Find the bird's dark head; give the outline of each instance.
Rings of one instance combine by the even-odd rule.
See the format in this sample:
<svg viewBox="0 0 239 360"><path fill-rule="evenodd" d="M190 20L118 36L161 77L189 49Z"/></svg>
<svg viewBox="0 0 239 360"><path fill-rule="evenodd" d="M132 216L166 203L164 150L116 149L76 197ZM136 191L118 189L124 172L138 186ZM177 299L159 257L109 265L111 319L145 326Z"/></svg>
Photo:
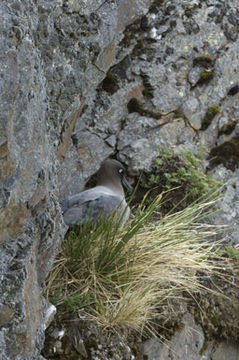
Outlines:
<svg viewBox="0 0 239 360"><path fill-rule="evenodd" d="M129 192L132 192L132 187L126 178L125 173L125 167L118 161L114 159L108 159L103 162L98 172L97 180L97 184L100 185L110 185L114 187L122 187L126 188Z"/></svg>

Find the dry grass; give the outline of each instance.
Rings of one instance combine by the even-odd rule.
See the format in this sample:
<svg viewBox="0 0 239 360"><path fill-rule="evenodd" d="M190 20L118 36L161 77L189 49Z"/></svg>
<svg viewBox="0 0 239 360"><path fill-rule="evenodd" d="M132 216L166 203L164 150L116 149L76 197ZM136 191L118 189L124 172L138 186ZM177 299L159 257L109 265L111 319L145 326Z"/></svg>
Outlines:
<svg viewBox="0 0 239 360"><path fill-rule="evenodd" d="M77 299L74 303L74 310L82 311L89 317L108 327L118 328L125 327L140 331L147 327L152 319L163 316L159 312L159 306L169 299L178 298L184 291L192 295L200 291L203 287L200 278L216 274L225 260L215 255L217 247L213 239L218 229L214 226L201 222L211 212L216 200L211 197L192 204L183 210L166 216L155 222L150 222L151 217L160 209L161 196L145 210L143 204L132 220L122 228L118 225L113 225L113 217L92 230L89 223L79 232L76 228L69 233L55 262L47 281L46 294L51 301L55 298L56 305L64 304L69 299Z"/></svg>

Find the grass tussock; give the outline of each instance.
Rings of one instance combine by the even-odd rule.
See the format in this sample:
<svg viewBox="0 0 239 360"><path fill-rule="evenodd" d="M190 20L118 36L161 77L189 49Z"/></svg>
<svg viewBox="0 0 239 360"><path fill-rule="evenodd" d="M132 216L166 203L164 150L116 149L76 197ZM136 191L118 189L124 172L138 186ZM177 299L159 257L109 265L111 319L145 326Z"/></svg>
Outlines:
<svg viewBox="0 0 239 360"><path fill-rule="evenodd" d="M169 300L182 296L182 293L195 294L206 287L200 279L219 272L222 261L225 267L225 261L216 254L217 248L213 239L218 229L214 226L207 224L203 221L212 211L215 201L212 196L192 204L183 210L166 216L154 222L149 222L153 215L160 211L161 195L145 210L143 203L132 220L123 227L114 223L113 215L106 223L101 222L94 230L88 223L80 230L76 228L70 231L54 264L47 281L46 292L47 297L57 305L65 304L68 310L84 312L88 317L107 327L119 328L125 327L140 331L148 327L151 321L164 316L165 303Z"/></svg>

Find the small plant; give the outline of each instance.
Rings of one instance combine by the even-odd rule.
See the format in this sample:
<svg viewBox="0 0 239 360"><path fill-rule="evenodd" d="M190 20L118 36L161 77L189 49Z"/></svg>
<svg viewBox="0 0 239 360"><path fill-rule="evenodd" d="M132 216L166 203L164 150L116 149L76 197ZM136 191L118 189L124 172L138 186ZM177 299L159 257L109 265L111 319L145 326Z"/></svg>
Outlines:
<svg viewBox="0 0 239 360"><path fill-rule="evenodd" d="M211 190L214 191L222 185L222 184L215 180L207 176L201 169L201 161L193 155L190 150L185 150L180 153L185 164L185 167L180 167L176 173L175 177L176 177L178 183L187 182L191 185L191 193L193 197L202 195L206 193Z"/></svg>
<svg viewBox="0 0 239 360"><path fill-rule="evenodd" d="M54 293L53 292L50 299L51 303L55 305L61 297L62 292L60 288L56 289L56 291Z"/></svg>
<svg viewBox="0 0 239 360"><path fill-rule="evenodd" d="M161 195L145 209L144 201L139 207L135 216L123 228L115 223L113 217L93 228L86 223L82 229L76 228L70 231L54 264L47 281L46 293L49 299L60 289L60 296L57 301L57 305L65 304L67 311L82 311L88 319L93 319L98 323L118 330L123 327L139 331L151 328L151 322L155 319L163 319L168 316L167 304L169 300L181 297L183 293L193 294L198 292L201 288L207 289L200 282L200 277L216 273L220 267L220 258L215 259L215 244L209 240L215 233L216 227L202 223L203 219L208 216L218 194L213 193L211 197L192 204L186 208L176 213L167 215L159 220L151 222L153 215L160 210L162 199Z"/></svg>
<svg viewBox="0 0 239 360"><path fill-rule="evenodd" d="M160 147L159 150L159 155L162 160L166 160L164 159L168 160L172 158L174 155L175 157L175 153L173 149L171 148Z"/></svg>
<svg viewBox="0 0 239 360"><path fill-rule="evenodd" d="M234 246L229 245L225 246L225 249L224 249L227 255L232 259L239 261L239 249Z"/></svg>
<svg viewBox="0 0 239 360"><path fill-rule="evenodd" d="M144 173L143 179L140 184L141 188L147 189L158 188L160 192L166 190L171 190L175 188L179 189L177 193L181 194L181 200L186 196L189 203L199 197L205 194L209 191L214 191L222 184L207 176L202 170L202 161L192 154L191 150L184 150L179 153L181 154L175 154L174 149L160 148L159 155L155 160L152 173L148 176ZM176 195L177 202L180 203L180 197Z"/></svg>
<svg viewBox="0 0 239 360"><path fill-rule="evenodd" d="M148 183L145 183L144 186L146 189L150 189L151 188L156 184L159 182L159 175L151 174L149 178Z"/></svg>
<svg viewBox="0 0 239 360"><path fill-rule="evenodd" d="M155 166L156 168L160 167L163 163L163 160L160 158L156 158L155 161Z"/></svg>
<svg viewBox="0 0 239 360"><path fill-rule="evenodd" d="M65 306L67 311L72 312L76 312L84 307L90 303L90 297L88 293L84 293L86 294L75 294L66 298L64 302Z"/></svg>

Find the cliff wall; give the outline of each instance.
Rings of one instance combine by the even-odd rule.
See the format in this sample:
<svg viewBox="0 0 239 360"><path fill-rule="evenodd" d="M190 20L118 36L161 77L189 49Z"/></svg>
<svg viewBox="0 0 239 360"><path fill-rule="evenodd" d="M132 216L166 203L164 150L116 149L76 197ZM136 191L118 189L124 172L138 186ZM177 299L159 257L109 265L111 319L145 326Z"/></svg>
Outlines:
<svg viewBox="0 0 239 360"><path fill-rule="evenodd" d="M149 170L160 145L177 148L190 148L194 153L204 147L208 150L227 144L226 150L222 148L224 157L217 153L214 157L221 157L221 166L215 175L222 180L229 179L230 183L219 220L231 224L226 240L231 243L238 242L239 209L238 202L238 178L235 172L239 162L238 138L239 134L238 115L239 101L238 40L238 0L222 1L209 0L205 1L99 0L70 1L64 0L2 0L0 6L0 84L1 102L0 125L0 256L0 354L4 360L37 359L44 341L47 304L42 296L42 287L66 231L62 219L58 202L59 198L82 190L86 182L106 157L114 154L127 165L131 176L137 176L140 170Z"/></svg>

